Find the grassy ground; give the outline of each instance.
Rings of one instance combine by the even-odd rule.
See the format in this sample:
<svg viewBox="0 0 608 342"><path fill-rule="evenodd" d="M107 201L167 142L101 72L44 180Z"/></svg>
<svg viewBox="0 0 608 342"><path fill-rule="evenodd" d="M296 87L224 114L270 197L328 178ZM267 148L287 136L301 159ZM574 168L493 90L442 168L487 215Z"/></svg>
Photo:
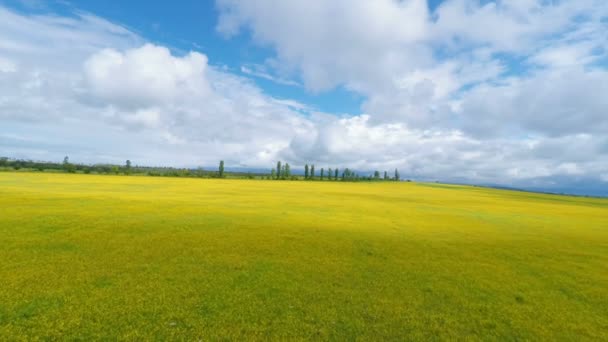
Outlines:
<svg viewBox="0 0 608 342"><path fill-rule="evenodd" d="M186 179L114 176L0 173L0 340L65 339L339 339L451 339L608 340L608 200L555 196L456 186L439 187L413 183L349 183Z"/></svg>

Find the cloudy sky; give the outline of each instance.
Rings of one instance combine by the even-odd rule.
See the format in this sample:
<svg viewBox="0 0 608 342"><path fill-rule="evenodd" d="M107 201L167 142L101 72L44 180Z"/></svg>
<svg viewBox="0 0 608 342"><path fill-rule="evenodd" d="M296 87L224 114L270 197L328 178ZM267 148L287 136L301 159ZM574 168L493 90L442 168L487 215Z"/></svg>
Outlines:
<svg viewBox="0 0 608 342"><path fill-rule="evenodd" d="M413 179L476 183L608 195L608 1L602 0L332 0L237 0L156 2L144 1L84 1L0 0L0 156L59 161L67 154L73 162L91 163L132 161L139 165L215 166L221 158L231 167L269 168L280 158L296 167L313 162L319 167L391 170L398 167L402 175Z"/></svg>

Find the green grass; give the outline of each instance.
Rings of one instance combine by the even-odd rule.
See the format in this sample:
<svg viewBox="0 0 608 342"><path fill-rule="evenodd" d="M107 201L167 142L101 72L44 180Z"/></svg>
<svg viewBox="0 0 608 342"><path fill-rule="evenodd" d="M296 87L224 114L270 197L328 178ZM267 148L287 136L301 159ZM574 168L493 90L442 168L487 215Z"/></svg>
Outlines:
<svg viewBox="0 0 608 342"><path fill-rule="evenodd" d="M540 340L608 340L608 200L536 194L460 186L441 186L412 183L355 183L180 179L143 177L14 173L0 173L0 340L68 340L231 339L416 340L427 339Z"/></svg>

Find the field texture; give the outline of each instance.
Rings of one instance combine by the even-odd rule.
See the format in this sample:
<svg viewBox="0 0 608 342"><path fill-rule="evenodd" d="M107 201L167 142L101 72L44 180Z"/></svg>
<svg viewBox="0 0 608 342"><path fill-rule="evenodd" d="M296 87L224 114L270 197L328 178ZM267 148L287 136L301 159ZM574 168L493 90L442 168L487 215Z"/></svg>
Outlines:
<svg viewBox="0 0 608 342"><path fill-rule="evenodd" d="M550 340L608 340L608 200L545 195L436 184L396 183L356 183L223 180L19 173L0 173L0 340L69 339L167 340L268 339L390 340L419 339Z"/></svg>

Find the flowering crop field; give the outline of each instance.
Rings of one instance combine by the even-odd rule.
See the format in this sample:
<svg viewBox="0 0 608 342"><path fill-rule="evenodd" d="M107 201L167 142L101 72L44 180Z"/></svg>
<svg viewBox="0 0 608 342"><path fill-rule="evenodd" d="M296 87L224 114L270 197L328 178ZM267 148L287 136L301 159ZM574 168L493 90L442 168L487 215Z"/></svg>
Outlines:
<svg viewBox="0 0 608 342"><path fill-rule="evenodd" d="M225 339L404 340L437 339L608 340L608 200L538 194L452 185L397 182L357 183L340 182L196 179L2 172L0 176L0 340L73 339L146 340L154 339L209 340Z"/></svg>

